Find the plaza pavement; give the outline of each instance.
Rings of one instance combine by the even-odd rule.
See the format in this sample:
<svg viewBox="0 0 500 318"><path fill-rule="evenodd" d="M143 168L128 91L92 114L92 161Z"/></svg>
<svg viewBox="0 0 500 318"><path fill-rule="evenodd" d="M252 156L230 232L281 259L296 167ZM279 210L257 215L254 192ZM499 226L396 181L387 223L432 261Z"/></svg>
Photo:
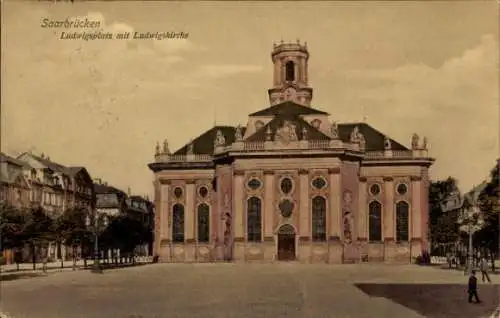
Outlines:
<svg viewBox="0 0 500 318"><path fill-rule="evenodd" d="M488 317L494 312L500 301L500 276L492 274L493 284L480 284L479 293L483 304L468 304L466 292L467 277L460 272L412 265L394 265L372 264L338 265L319 264L310 265L291 263L263 264L229 264L155 264L137 267L110 270L101 275L86 271L66 272L56 272L44 277L2 282L0 308L11 318L172 318L180 317L199 318L279 317L318 318L432 317Z"/></svg>

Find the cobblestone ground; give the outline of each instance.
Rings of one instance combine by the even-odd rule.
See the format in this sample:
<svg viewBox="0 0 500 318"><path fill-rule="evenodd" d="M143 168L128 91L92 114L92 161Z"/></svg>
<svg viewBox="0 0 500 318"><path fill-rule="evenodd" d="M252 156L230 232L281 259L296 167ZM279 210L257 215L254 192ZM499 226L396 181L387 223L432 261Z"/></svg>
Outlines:
<svg viewBox="0 0 500 318"><path fill-rule="evenodd" d="M111 270L101 275L83 271L54 273L44 277L1 282L1 310L13 318L88 318L128 318L151 317L164 318L187 317L220 318L299 317L303 318L382 317L488 317L495 311L500 299L500 275L492 276L493 284L480 284L479 294L483 304L468 304L466 297L466 276L459 272L423 267L364 264L354 265L303 265L291 263L278 264L159 264L137 267Z"/></svg>

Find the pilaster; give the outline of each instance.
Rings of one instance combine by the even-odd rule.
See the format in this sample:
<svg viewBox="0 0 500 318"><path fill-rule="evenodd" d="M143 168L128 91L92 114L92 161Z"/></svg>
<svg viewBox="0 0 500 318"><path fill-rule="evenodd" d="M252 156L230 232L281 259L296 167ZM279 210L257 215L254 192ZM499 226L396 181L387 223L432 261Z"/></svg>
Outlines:
<svg viewBox="0 0 500 318"><path fill-rule="evenodd" d="M383 227L384 239L389 241L395 239L395 233L394 200L394 181L392 177L386 177L383 179L384 183L384 188L385 198L383 208L383 218L382 216L383 223Z"/></svg>
<svg viewBox="0 0 500 318"><path fill-rule="evenodd" d="M185 217L185 241L193 241L195 238L194 232L195 230L195 218L196 214L195 207L196 198L195 196L196 194L194 181L189 180L189 181L186 185L186 209L184 217Z"/></svg>
<svg viewBox="0 0 500 318"><path fill-rule="evenodd" d="M362 240L366 240L368 237L368 226L367 228L368 223L367 202L367 187L366 178L361 178L359 179L358 210L358 215L357 219L358 229L358 239Z"/></svg>
<svg viewBox="0 0 500 318"><path fill-rule="evenodd" d="M166 182L162 182L159 184L160 190L160 236L161 240L170 240L171 238L172 220L170 219L169 206L170 183Z"/></svg>
<svg viewBox="0 0 500 318"><path fill-rule="evenodd" d="M234 172L234 199L233 203L234 207L234 227L235 238L243 238L244 236L244 193L244 174Z"/></svg>
<svg viewBox="0 0 500 318"><path fill-rule="evenodd" d="M430 180L428 179L427 170L421 182L421 186L422 192L420 198L420 205L422 213L421 220L421 230L422 228L421 236L423 244L423 249L428 250L430 249L429 242L429 199L428 201L429 193Z"/></svg>
<svg viewBox="0 0 500 318"><path fill-rule="evenodd" d="M422 210L421 206L422 186L422 182L420 178L411 177L411 181L412 201L411 210L411 224L412 222L411 237L413 239L421 239L422 233Z"/></svg>
<svg viewBox="0 0 500 318"><path fill-rule="evenodd" d="M330 216L329 221L330 222L327 226L327 230L328 236L333 237L341 237L341 224L340 226L341 218L341 176L339 168L328 169L329 177L329 212Z"/></svg>
<svg viewBox="0 0 500 318"><path fill-rule="evenodd" d="M276 213L276 209L274 203L274 175L268 171L264 171L264 210L263 221L264 237L272 237L274 234L274 218Z"/></svg>
<svg viewBox="0 0 500 318"><path fill-rule="evenodd" d="M299 223L299 233L300 237L311 237L311 222L312 222L311 218L309 194L309 178L308 174L306 170L300 170L299 173L300 198Z"/></svg>

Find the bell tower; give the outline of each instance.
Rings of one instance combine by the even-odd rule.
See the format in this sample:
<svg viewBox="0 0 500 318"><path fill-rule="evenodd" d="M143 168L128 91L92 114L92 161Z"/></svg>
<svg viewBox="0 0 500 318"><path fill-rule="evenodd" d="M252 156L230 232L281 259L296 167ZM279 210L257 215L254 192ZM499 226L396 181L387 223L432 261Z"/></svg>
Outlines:
<svg viewBox="0 0 500 318"><path fill-rule="evenodd" d="M271 105L274 105L289 100L302 105L310 107L313 93L313 89L308 86L308 65L309 53L307 49L307 42L301 44L299 39L294 43L286 43L282 40L280 44L274 44L271 56L274 66L273 87L268 90L269 98Z"/></svg>

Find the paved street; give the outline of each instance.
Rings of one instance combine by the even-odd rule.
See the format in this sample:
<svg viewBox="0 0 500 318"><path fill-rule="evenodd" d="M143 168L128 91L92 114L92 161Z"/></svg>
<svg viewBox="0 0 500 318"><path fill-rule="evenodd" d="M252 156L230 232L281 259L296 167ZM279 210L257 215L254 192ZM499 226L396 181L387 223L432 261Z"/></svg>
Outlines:
<svg viewBox="0 0 500 318"><path fill-rule="evenodd" d="M364 264L354 265L305 265L285 263L281 264L158 264L129 268L111 270L102 275L92 274L86 271L52 273L45 277L30 278L2 282L1 299L1 310L14 318L66 318L70 317L127 318L222 317L227 318L250 317L299 317L303 318L384 317L487 317L493 313L500 300L500 275L492 276L494 284L481 284L479 292L484 304L468 304L466 298L466 277L460 272L413 266L399 266Z"/></svg>

